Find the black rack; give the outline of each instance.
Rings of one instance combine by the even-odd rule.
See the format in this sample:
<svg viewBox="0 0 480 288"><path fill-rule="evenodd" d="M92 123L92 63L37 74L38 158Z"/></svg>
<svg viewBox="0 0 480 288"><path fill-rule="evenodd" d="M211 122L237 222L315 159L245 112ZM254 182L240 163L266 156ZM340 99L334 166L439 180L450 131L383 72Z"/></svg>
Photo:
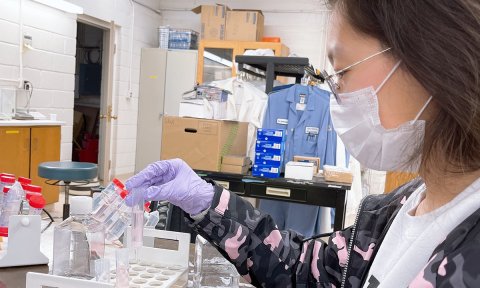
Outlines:
<svg viewBox="0 0 480 288"><path fill-rule="evenodd" d="M273 82L277 76L292 77L296 78L296 83L301 83L301 80L305 74L305 68L309 66L309 59L301 57L288 57L266 56L254 56L236 55L235 60L238 64L239 71L243 72L266 79L266 89L265 91L268 95L273 89ZM246 68L245 65L262 70L265 74L263 75Z"/></svg>

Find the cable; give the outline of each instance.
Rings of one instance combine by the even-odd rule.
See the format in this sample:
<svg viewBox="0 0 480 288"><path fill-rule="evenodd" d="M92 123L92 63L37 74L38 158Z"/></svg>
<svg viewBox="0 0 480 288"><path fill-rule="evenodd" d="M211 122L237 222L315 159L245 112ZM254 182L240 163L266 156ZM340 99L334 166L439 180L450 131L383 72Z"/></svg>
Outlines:
<svg viewBox="0 0 480 288"><path fill-rule="evenodd" d="M29 88L30 86L29 93L30 91L29 96L27 102L24 108L28 109L27 110L27 113L29 113L30 104L33 92L34 87L33 86L32 82L28 81L24 81L24 88L26 88L28 84Z"/></svg>
<svg viewBox="0 0 480 288"><path fill-rule="evenodd" d="M54 222L54 218L52 216L47 210L43 209L43 212L50 218L51 222Z"/></svg>

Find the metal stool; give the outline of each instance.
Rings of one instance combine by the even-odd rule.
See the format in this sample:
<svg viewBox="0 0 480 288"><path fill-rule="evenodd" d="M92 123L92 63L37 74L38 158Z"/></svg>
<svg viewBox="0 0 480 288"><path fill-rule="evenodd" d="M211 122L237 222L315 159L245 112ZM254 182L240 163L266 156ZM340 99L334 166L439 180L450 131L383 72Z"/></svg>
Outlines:
<svg viewBox="0 0 480 288"><path fill-rule="evenodd" d="M97 177L97 164L82 162L44 162L38 165L38 175L43 178L48 179L44 182L50 185L64 186L65 198L65 203L63 207L63 220L69 217L70 206L69 201L69 193L70 187L82 186L90 183L90 180ZM80 183L71 184L71 182L78 182ZM63 182L63 185L58 183Z"/></svg>

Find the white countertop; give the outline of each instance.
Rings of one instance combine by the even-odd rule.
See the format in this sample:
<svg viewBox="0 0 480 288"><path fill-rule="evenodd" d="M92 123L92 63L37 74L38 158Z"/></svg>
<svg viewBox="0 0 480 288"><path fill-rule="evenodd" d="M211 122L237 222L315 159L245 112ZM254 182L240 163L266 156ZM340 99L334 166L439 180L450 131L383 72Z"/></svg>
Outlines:
<svg viewBox="0 0 480 288"><path fill-rule="evenodd" d="M61 126L65 124L66 123L61 121L43 120L0 120L0 127L10 126L8 127L17 126Z"/></svg>

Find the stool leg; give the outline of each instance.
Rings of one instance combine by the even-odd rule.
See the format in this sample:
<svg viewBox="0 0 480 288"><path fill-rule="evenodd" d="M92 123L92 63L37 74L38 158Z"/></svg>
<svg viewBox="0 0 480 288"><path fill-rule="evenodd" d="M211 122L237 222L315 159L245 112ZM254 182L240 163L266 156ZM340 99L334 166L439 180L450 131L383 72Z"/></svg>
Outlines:
<svg viewBox="0 0 480 288"><path fill-rule="evenodd" d="M70 182L65 182L64 190L65 196L65 202L63 206L63 220L67 219L70 215L70 211L69 196L69 186Z"/></svg>

